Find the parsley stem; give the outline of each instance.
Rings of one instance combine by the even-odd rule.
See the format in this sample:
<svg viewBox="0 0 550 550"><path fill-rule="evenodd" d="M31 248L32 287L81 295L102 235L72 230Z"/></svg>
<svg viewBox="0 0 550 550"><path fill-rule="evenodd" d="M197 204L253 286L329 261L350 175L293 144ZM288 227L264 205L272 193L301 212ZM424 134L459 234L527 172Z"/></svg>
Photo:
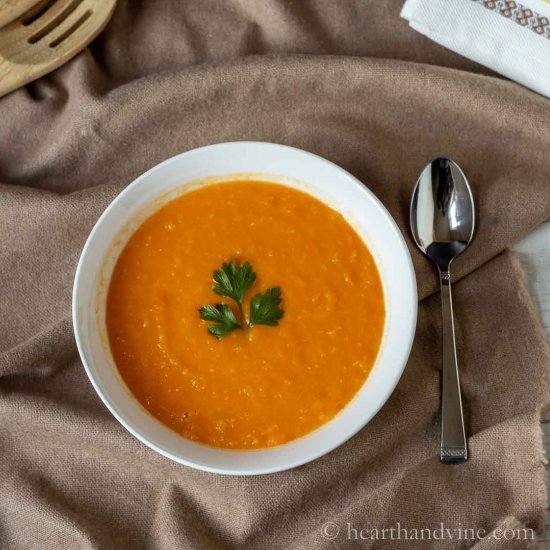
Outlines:
<svg viewBox="0 0 550 550"><path fill-rule="evenodd" d="M245 318L243 308L242 301L238 301L237 303L238 303L239 316L242 327L244 329L248 327L248 325Z"/></svg>

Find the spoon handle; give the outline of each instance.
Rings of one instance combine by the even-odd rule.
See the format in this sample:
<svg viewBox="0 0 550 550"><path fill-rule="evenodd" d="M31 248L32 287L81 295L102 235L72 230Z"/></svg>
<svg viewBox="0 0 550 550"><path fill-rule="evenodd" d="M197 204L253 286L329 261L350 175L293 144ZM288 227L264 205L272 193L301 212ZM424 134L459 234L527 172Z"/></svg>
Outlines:
<svg viewBox="0 0 550 550"><path fill-rule="evenodd" d="M442 406L441 429L441 441L440 458L442 462L447 464L464 462L468 459L468 455L465 434L456 350L454 327L450 274L448 270L440 272L442 311L442 326L443 330L442 339L443 348L442 359Z"/></svg>

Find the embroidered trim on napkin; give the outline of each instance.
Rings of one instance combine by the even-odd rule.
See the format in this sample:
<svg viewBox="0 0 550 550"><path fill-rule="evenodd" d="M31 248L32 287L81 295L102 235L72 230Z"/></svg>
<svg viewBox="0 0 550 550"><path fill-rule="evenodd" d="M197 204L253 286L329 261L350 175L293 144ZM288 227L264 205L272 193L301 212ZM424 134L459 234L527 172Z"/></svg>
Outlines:
<svg viewBox="0 0 550 550"><path fill-rule="evenodd" d="M550 39L550 19L543 15L518 2L511 0L472 0L495 12L544 37ZM544 0L545 2L550 3L550 0Z"/></svg>

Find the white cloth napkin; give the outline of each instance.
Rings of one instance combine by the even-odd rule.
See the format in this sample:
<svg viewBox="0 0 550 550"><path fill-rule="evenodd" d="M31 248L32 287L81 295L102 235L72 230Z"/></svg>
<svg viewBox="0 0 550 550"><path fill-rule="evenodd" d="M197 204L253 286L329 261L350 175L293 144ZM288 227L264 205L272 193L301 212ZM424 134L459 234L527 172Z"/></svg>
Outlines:
<svg viewBox="0 0 550 550"><path fill-rule="evenodd" d="M520 3L514 0L406 0L400 16L408 20L411 27L438 43L503 75L524 85L541 94L550 97L550 0L524 0Z"/></svg>

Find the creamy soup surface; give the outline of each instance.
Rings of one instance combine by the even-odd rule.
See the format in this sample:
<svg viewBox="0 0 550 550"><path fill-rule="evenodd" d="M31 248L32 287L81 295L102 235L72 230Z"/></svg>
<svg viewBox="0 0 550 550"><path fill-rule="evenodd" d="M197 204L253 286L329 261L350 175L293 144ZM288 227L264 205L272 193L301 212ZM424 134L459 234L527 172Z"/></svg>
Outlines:
<svg viewBox="0 0 550 550"><path fill-rule="evenodd" d="M247 449L275 446L303 436L330 420L351 400L364 383L376 359L384 330L385 310L382 286L377 266L366 245L342 215L308 194L281 185L250 181L206 185L170 201L146 220L133 234L117 260L108 291L106 321L112 355L124 381L140 403L156 418L188 439L219 447ZM243 330L234 330L219 340L207 332L208 323L199 318L198 309L206 304L227 303L238 316L239 312L231 300L212 292L212 272L233 258L238 265L249 261L257 277L244 301L245 316L251 296L274 286L281 288L284 316L275 327L259 325Z"/></svg>

